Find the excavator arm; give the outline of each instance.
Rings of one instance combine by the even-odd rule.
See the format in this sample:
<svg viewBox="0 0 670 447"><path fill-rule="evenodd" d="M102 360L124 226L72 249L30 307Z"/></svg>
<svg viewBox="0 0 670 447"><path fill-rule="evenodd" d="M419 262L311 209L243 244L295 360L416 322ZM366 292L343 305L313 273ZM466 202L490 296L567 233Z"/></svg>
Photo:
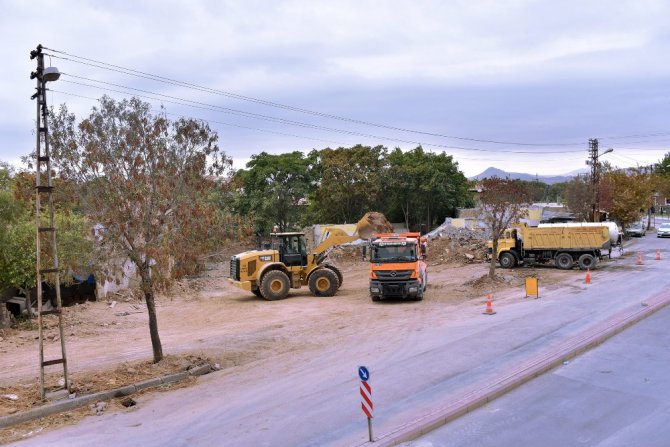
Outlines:
<svg viewBox="0 0 670 447"><path fill-rule="evenodd" d="M321 241L315 248L310 255L314 264L320 264L327 256L329 251L334 247L361 239L368 239L375 233L386 233L394 231L391 225L382 213L374 212L367 212L357 223L356 228L353 234L349 234L341 229L336 227L326 227Z"/></svg>

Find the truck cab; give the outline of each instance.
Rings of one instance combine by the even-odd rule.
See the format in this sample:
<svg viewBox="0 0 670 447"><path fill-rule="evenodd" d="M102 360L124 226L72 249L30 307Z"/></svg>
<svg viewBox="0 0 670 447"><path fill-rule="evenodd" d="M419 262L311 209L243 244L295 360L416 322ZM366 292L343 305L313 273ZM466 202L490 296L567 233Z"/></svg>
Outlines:
<svg viewBox="0 0 670 447"><path fill-rule="evenodd" d="M370 280L370 294L373 301L389 298L412 299L422 300L427 284L426 252L427 248L425 239L421 237L420 233L386 233L376 235L369 241Z"/></svg>

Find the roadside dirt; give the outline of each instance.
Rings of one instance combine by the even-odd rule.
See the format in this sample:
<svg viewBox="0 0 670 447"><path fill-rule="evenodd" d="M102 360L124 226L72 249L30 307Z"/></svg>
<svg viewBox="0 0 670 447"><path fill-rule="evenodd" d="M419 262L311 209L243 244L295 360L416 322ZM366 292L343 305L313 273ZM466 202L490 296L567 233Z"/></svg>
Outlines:
<svg viewBox="0 0 670 447"><path fill-rule="evenodd" d="M228 262L212 262L200 276L183 281L171 293L158 298L157 307L159 330L166 359L157 365L150 363L152 353L144 303L132 297L122 297L65 308L66 336L69 370L75 393L82 394L113 388L185 369L192 365L208 362L234 375L250 362L287 354L309 354L317 358L321 349L351 342L360 332L360 327L369 327L370 333L410 330L443 323L446 309L450 318L458 319L461 312L484 307L487 293L494 293L494 303L524 299L523 285L525 276L538 276L542 288L558 288L584 276L578 271L561 271L553 268L498 270L498 279L488 280L488 263L463 264L474 260L448 251L451 247L431 244L428 262L429 288L423 301L385 301L372 304L367 291L368 265L361 260L358 249L336 250L331 257L344 273L344 283L336 296L331 298L312 298L307 288L292 290L287 300L267 302L227 284ZM37 331L34 324L24 323L18 329L0 330L0 417L43 404L39 399ZM76 422L87 415L95 414L90 407L1 430L0 443L21 439L44 430ZM60 344L55 320L49 322L46 338L46 353L58 353ZM56 385L60 376L51 373L46 382ZM125 410L117 401L106 409ZM281 374L281 363L277 363L275 374Z"/></svg>

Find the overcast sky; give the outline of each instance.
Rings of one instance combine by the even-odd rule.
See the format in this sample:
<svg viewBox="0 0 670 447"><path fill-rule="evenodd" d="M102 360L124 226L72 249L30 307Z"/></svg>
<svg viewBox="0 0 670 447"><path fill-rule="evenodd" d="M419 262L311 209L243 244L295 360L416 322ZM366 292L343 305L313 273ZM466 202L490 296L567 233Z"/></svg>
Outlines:
<svg viewBox="0 0 670 447"><path fill-rule="evenodd" d="M421 143L426 150L451 154L468 177L493 166L510 171L544 175L565 173L585 167L589 138L599 138L601 151L611 147L615 150L601 158L621 167L649 164L659 160L670 148L670 0L554 1L547 0L327 1L44 1L0 0L0 101L0 160L14 162L34 149L35 103L29 99L36 84L28 78L35 65L28 53L39 44L64 53L46 52L62 57L45 60L65 74L50 86L49 103L66 105L82 118L104 93L117 99L139 93L157 108L164 105L171 118L183 115L207 120L219 134L221 146L241 168L251 155L264 151L273 153L365 144L410 149ZM336 119L153 81L63 59L77 56L213 89L343 118ZM233 112L229 109L263 115L263 119Z"/></svg>

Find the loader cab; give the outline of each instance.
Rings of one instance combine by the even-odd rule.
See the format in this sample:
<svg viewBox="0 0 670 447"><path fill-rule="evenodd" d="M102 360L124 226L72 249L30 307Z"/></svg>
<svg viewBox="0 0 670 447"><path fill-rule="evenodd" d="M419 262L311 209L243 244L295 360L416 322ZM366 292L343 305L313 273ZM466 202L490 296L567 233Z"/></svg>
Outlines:
<svg viewBox="0 0 670 447"><path fill-rule="evenodd" d="M272 249L277 250L281 262L288 266L307 266L307 251L304 233L271 233L271 239Z"/></svg>

